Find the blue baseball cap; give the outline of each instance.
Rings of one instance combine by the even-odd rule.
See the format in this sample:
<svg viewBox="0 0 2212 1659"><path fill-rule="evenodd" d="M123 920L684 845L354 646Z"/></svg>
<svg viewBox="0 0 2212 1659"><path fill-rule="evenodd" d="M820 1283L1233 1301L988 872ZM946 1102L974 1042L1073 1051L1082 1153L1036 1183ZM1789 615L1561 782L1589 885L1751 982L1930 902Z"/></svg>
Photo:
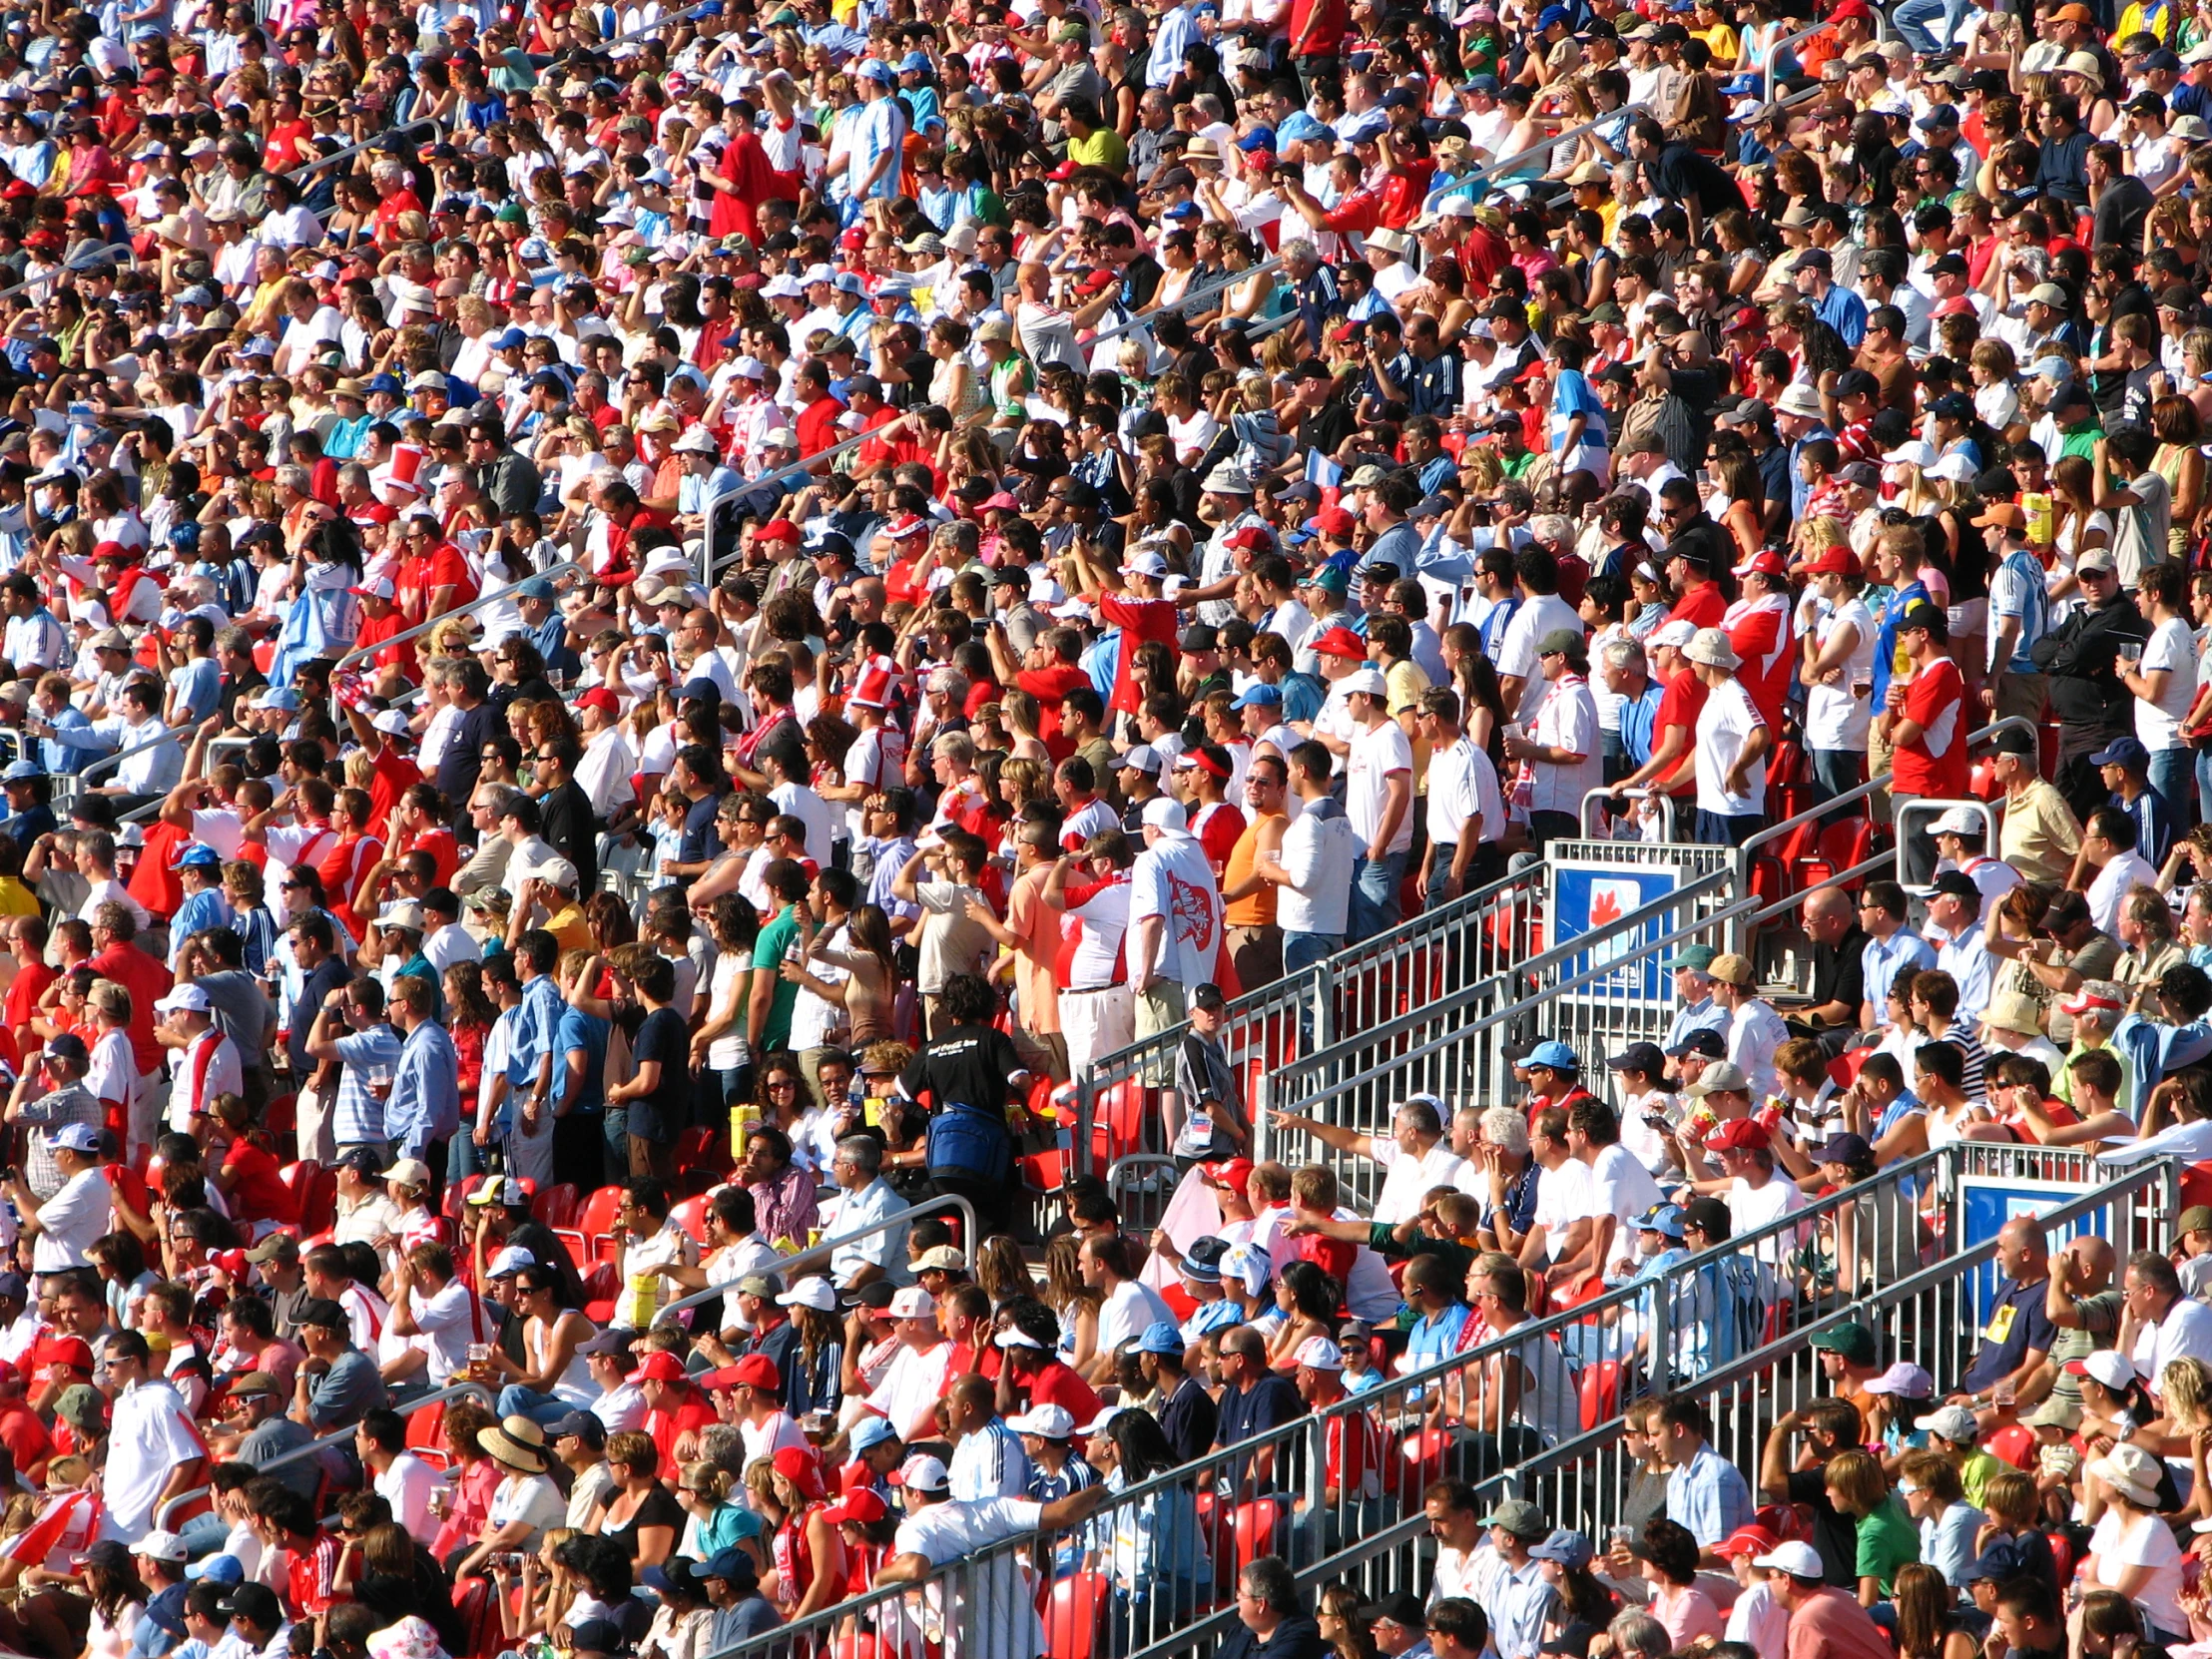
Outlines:
<svg viewBox="0 0 2212 1659"><path fill-rule="evenodd" d="M28 760L18 760L7 765L5 769L0 771L0 783L14 783L33 780L43 775L43 769Z"/></svg>
<svg viewBox="0 0 2212 1659"><path fill-rule="evenodd" d="M1280 687L1257 680L1233 701L1232 708L1240 710L1251 707L1282 707L1283 695Z"/></svg>
<svg viewBox="0 0 2212 1659"><path fill-rule="evenodd" d="M886 1418L870 1415L861 1419L850 1431L847 1441L855 1454L861 1453L877 1445L897 1440L900 1436Z"/></svg>
<svg viewBox="0 0 2212 1659"><path fill-rule="evenodd" d="M871 58L860 61L853 72L858 76L885 84L891 83L894 79L893 71L880 60Z"/></svg>
<svg viewBox="0 0 2212 1659"><path fill-rule="evenodd" d="M383 393L395 396L403 396L404 387L398 378L388 373L380 373L371 377L365 384L364 390L370 393Z"/></svg>
<svg viewBox="0 0 2212 1659"><path fill-rule="evenodd" d="M1133 1346L1134 1353L1144 1354L1181 1356L1185 1352L1186 1346L1177 1327L1167 1322L1156 1322L1148 1327Z"/></svg>
<svg viewBox="0 0 2212 1659"><path fill-rule="evenodd" d="M296 692L284 687L272 687L261 693L254 701L253 708L276 710L283 712L296 712L302 706Z"/></svg>
<svg viewBox="0 0 2212 1659"><path fill-rule="evenodd" d="M1538 31L1546 29L1554 24L1571 25L1572 15L1568 8L1562 5L1552 5L1544 7L1538 18Z"/></svg>
<svg viewBox="0 0 2212 1659"><path fill-rule="evenodd" d="M1548 1040L1536 1045L1523 1063L1530 1066L1541 1066L1560 1071L1580 1072L1580 1063L1573 1049L1562 1041Z"/></svg>
<svg viewBox="0 0 2212 1659"><path fill-rule="evenodd" d="M501 333L492 343L495 350L520 349L527 341L529 337L521 328L510 326Z"/></svg>
<svg viewBox="0 0 2212 1659"><path fill-rule="evenodd" d="M216 1554L187 1566L185 1576L192 1580L205 1579L220 1585L234 1586L244 1582L244 1568L237 1558L228 1554Z"/></svg>
<svg viewBox="0 0 2212 1659"><path fill-rule="evenodd" d="M1671 1204L1658 1204L1636 1217L1633 1224L1638 1230L1658 1232L1675 1240L1683 1239L1685 1232L1683 1213L1679 1207Z"/></svg>
<svg viewBox="0 0 2212 1659"><path fill-rule="evenodd" d="M1315 118L1302 111L1293 114L1279 125L1275 131L1276 145L1293 142L1305 142L1330 138L1332 132Z"/></svg>
<svg viewBox="0 0 2212 1659"><path fill-rule="evenodd" d="M2091 764L2101 767L2107 765L2147 769L2149 762L2148 751L2139 740L2131 736L2122 736L2091 757Z"/></svg>
<svg viewBox="0 0 2212 1659"><path fill-rule="evenodd" d="M908 52L900 61L898 67L898 73L928 73L931 67L930 61L925 54L917 50Z"/></svg>
<svg viewBox="0 0 2212 1659"><path fill-rule="evenodd" d="M1263 150L1273 151L1276 147L1277 137L1274 129L1263 126L1256 128L1237 141L1239 149L1248 153Z"/></svg>
<svg viewBox="0 0 2212 1659"><path fill-rule="evenodd" d="M194 867L221 867L222 858L215 848L204 843L195 843L185 847L173 862L173 868Z"/></svg>

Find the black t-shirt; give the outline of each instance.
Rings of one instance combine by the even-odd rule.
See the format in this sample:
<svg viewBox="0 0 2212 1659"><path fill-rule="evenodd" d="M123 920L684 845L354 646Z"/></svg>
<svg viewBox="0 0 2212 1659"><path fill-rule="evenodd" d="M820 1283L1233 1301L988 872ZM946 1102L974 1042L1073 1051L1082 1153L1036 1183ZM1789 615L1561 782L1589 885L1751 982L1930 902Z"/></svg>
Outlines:
<svg viewBox="0 0 2212 1659"><path fill-rule="evenodd" d="M1653 174L1660 196L1679 202L1695 197L1703 213L1709 215L1745 206L1742 192L1720 167L1689 144L1676 142L1665 147L1656 159Z"/></svg>
<svg viewBox="0 0 2212 1659"><path fill-rule="evenodd" d="M690 1095L689 1034L686 1018L668 1006L651 1011L641 1026L632 1048L637 1065L660 1062L659 1082L649 1096L629 1102L628 1133L652 1141L673 1141L686 1122Z"/></svg>
<svg viewBox="0 0 2212 1659"><path fill-rule="evenodd" d="M1218 1408L1214 1400L1195 1379L1185 1376L1175 1392L1160 1408L1160 1425L1174 1451L1178 1464L1194 1461L1212 1447L1218 1426Z"/></svg>
<svg viewBox="0 0 2212 1659"><path fill-rule="evenodd" d="M1814 967L1811 996L1813 1005L1818 1006L1833 1001L1844 1002L1855 1010L1865 1000L1863 950L1869 939L1855 921L1845 935L1833 946L1815 945L1813 952Z"/></svg>
<svg viewBox="0 0 2212 1659"><path fill-rule="evenodd" d="M1834 1586L1855 1588L1858 1583L1856 1521L1833 1507L1827 1496L1824 1470L1818 1467L1790 1473L1788 1494L1791 1501L1808 1505L1814 1513L1813 1541L1822 1559L1825 1581Z"/></svg>
<svg viewBox="0 0 2212 1659"><path fill-rule="evenodd" d="M956 1102L980 1108L1002 1107L1008 1098L1010 1075L1025 1069L1009 1037L992 1027L957 1025L923 1046L900 1079L907 1096L919 1101L926 1095L933 1109Z"/></svg>

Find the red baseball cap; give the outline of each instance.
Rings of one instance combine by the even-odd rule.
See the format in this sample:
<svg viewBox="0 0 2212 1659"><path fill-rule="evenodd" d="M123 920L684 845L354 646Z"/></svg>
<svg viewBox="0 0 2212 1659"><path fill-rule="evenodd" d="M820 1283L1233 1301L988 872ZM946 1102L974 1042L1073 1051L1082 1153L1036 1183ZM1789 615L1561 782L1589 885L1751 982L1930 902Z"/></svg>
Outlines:
<svg viewBox="0 0 2212 1659"><path fill-rule="evenodd" d="M1318 513L1313 521L1314 528L1320 533L1326 535L1347 536L1353 533L1356 522L1350 512L1341 507L1330 507Z"/></svg>
<svg viewBox="0 0 2212 1659"><path fill-rule="evenodd" d="M644 1358L633 1375L637 1381L658 1381L666 1382L686 1382L686 1371L681 1361L673 1354L666 1351L655 1351Z"/></svg>
<svg viewBox="0 0 2212 1659"><path fill-rule="evenodd" d="M1769 1131L1751 1118L1727 1121L1704 1140L1704 1147L1713 1151L1746 1150L1767 1147L1770 1143Z"/></svg>
<svg viewBox="0 0 2212 1659"><path fill-rule="evenodd" d="M1366 642L1349 628L1336 627L1328 630L1314 642L1313 648L1317 653L1357 660L1365 660L1367 653Z"/></svg>
<svg viewBox="0 0 2212 1659"><path fill-rule="evenodd" d="M781 541L795 543L801 541L801 534L797 526L787 519L776 519L761 527L756 533L755 541Z"/></svg>
<svg viewBox="0 0 2212 1659"><path fill-rule="evenodd" d="M32 1366L42 1369L58 1366L90 1373L94 1368L94 1358L90 1347L83 1339L72 1336L51 1336L40 1341L34 1346L31 1356Z"/></svg>
<svg viewBox="0 0 2212 1659"><path fill-rule="evenodd" d="M871 1524L886 1517L887 1509L880 1495L868 1486L859 1486L850 1490L839 1500L827 1506L821 1513L829 1524Z"/></svg>
<svg viewBox="0 0 2212 1659"><path fill-rule="evenodd" d="M1804 567L1807 575L1864 575L1863 564L1859 557L1848 545L1837 544L1831 546L1817 558Z"/></svg>
<svg viewBox="0 0 2212 1659"><path fill-rule="evenodd" d="M1272 533L1266 529L1258 526L1248 526L1234 532L1224 539L1223 545L1231 551L1267 552L1274 550L1275 542Z"/></svg>
<svg viewBox="0 0 2212 1659"><path fill-rule="evenodd" d="M781 1381L779 1369L775 1362L763 1354L749 1354L739 1359L733 1366L725 1369L733 1374L736 1382L754 1387L772 1390L780 1388Z"/></svg>
<svg viewBox="0 0 2212 1659"><path fill-rule="evenodd" d="M1725 1557L1747 1554L1762 1556L1772 1552L1779 1542L1766 1527L1758 1525L1747 1525L1737 1529L1715 1547L1715 1553Z"/></svg>
<svg viewBox="0 0 2212 1659"><path fill-rule="evenodd" d="M1202 1164L1202 1174L1208 1185L1241 1193L1245 1192L1255 1165L1250 1158L1239 1157Z"/></svg>
<svg viewBox="0 0 2212 1659"><path fill-rule="evenodd" d="M1762 549L1749 560L1734 567L1736 574L1760 573L1778 576L1787 576L1787 565L1781 554L1772 549Z"/></svg>
<svg viewBox="0 0 2212 1659"><path fill-rule="evenodd" d="M620 700L612 690L605 686L598 686L585 693L577 700L579 708L589 707L599 709L610 715L619 716L621 709Z"/></svg>

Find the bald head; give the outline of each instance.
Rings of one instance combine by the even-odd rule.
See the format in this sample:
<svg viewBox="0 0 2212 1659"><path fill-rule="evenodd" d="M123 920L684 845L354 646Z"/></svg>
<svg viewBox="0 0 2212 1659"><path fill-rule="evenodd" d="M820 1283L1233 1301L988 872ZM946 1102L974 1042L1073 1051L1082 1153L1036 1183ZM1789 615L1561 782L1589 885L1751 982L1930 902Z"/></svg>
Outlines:
<svg viewBox="0 0 2212 1659"><path fill-rule="evenodd" d="M947 1399L958 1410L978 1422L986 1421L995 1413L995 1384L981 1374L968 1374L958 1379L948 1390Z"/></svg>
<svg viewBox="0 0 2212 1659"><path fill-rule="evenodd" d="M1250 1326L1239 1326L1232 1329L1220 1339L1219 1349L1224 1358L1249 1358L1260 1364L1265 1364L1266 1344L1260 1333Z"/></svg>
<svg viewBox="0 0 2212 1659"><path fill-rule="evenodd" d="M1856 915L1856 900L1839 888L1825 887L1814 891L1805 898L1802 912L1804 929L1816 943L1827 944L1834 942L1850 929Z"/></svg>

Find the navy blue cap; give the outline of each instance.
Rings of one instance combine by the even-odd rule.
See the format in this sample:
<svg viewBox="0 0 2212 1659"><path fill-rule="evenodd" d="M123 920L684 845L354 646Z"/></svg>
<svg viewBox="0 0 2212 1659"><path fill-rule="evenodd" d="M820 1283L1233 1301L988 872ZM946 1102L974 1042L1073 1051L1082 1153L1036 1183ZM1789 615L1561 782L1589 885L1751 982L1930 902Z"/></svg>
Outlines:
<svg viewBox="0 0 2212 1659"><path fill-rule="evenodd" d="M2125 767L2147 769L2149 762L2147 748L2133 736L2121 736L2091 757L2091 764L2096 766L2115 765Z"/></svg>

